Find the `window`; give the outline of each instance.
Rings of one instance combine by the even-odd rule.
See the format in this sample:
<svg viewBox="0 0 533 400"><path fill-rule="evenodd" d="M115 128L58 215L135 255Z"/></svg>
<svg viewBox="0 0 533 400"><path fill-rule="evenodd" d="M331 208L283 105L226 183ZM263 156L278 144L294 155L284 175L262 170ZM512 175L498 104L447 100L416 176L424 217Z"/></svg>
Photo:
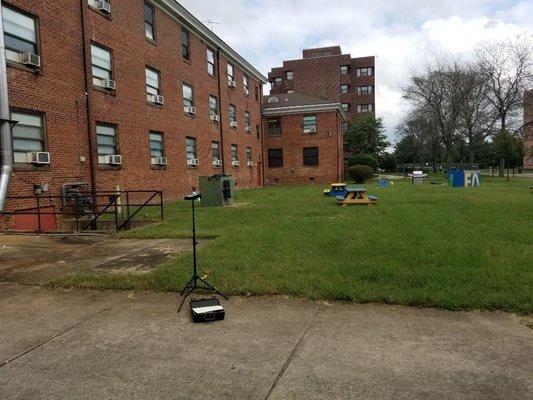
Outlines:
<svg viewBox="0 0 533 400"><path fill-rule="evenodd" d="M350 66L348 65L342 65L340 68L340 73L341 75L345 75L349 74L350 68Z"/></svg>
<svg viewBox="0 0 533 400"><path fill-rule="evenodd" d="M357 89L358 96L359 95L371 95L373 92L373 86L359 86Z"/></svg>
<svg viewBox="0 0 533 400"><path fill-rule="evenodd" d="M154 18L154 10L153 6L147 3L144 4L145 22L145 32L146 38L151 40L155 40Z"/></svg>
<svg viewBox="0 0 533 400"><path fill-rule="evenodd" d="M306 166L315 166L319 164L318 151L318 147L304 147L303 150L303 165Z"/></svg>
<svg viewBox="0 0 533 400"><path fill-rule="evenodd" d="M234 78L234 69L233 65L228 63L227 68L227 73L228 85L232 87L233 86Z"/></svg>
<svg viewBox="0 0 533 400"><path fill-rule="evenodd" d="M268 136L281 136L282 134L281 122L281 118L272 118L267 120L268 126Z"/></svg>
<svg viewBox="0 0 533 400"><path fill-rule="evenodd" d="M229 116L230 122L237 122L237 115L236 106L231 104L229 106Z"/></svg>
<svg viewBox="0 0 533 400"><path fill-rule="evenodd" d="M190 160L197 159L196 154L197 147L196 138L188 137L186 139L186 156L187 160Z"/></svg>
<svg viewBox="0 0 533 400"><path fill-rule="evenodd" d="M183 86L183 103L184 107L193 107L194 105L194 98L193 89L194 88L189 85L184 83Z"/></svg>
<svg viewBox="0 0 533 400"><path fill-rule="evenodd" d="M216 75L215 53L214 51L208 48L207 51L207 68L208 74L212 75L212 76Z"/></svg>
<svg viewBox="0 0 533 400"><path fill-rule="evenodd" d="M249 147L247 147L246 150L246 159L247 163L251 163L252 161L252 149Z"/></svg>
<svg viewBox="0 0 533 400"><path fill-rule="evenodd" d="M96 124L98 154L99 156L116 155L117 153L116 126L112 125Z"/></svg>
<svg viewBox="0 0 533 400"><path fill-rule="evenodd" d="M349 122L346 121L342 123L342 131L343 133L347 133L349 129Z"/></svg>
<svg viewBox="0 0 533 400"><path fill-rule="evenodd" d="M185 60L189 60L190 58L190 35L188 31L182 28L181 33L181 42L182 56Z"/></svg>
<svg viewBox="0 0 533 400"><path fill-rule="evenodd" d="M91 47L92 69L93 80L93 84L97 86L101 86L103 80L112 79L112 57L110 51L96 44L92 44Z"/></svg>
<svg viewBox="0 0 533 400"><path fill-rule="evenodd" d="M283 150L281 149L269 149L268 152L268 163L269 167L279 167L283 166Z"/></svg>
<svg viewBox="0 0 533 400"><path fill-rule="evenodd" d="M348 84L341 84L340 88L340 92L344 94L349 93L350 87L350 85Z"/></svg>
<svg viewBox="0 0 533 400"><path fill-rule="evenodd" d="M150 68L146 67L146 86L147 96L149 101L154 101L153 96L156 96L160 94L160 77L159 72Z"/></svg>
<svg viewBox="0 0 533 400"><path fill-rule="evenodd" d="M293 94L294 92L294 90L290 89L285 92L288 94Z"/></svg>
<svg viewBox="0 0 533 400"><path fill-rule="evenodd" d="M36 22L35 18L19 12L7 6L3 5L2 7L4 28L4 36L7 60L18 62L20 61L19 53L27 53L38 54L37 45Z"/></svg>
<svg viewBox="0 0 533 400"><path fill-rule="evenodd" d="M221 160L220 143L218 142L212 142L211 146L212 150L212 157L213 161L217 161Z"/></svg>
<svg viewBox="0 0 533 400"><path fill-rule="evenodd" d="M218 101L217 97L210 95L209 98L209 109L210 115L218 115Z"/></svg>
<svg viewBox="0 0 533 400"><path fill-rule="evenodd" d="M368 67L364 68L358 68L357 71L357 77L363 77L372 76L373 74L373 67Z"/></svg>
<svg viewBox="0 0 533 400"><path fill-rule="evenodd" d="M372 112L373 110L373 105L371 104L361 104L363 105L358 105L358 113L365 113Z"/></svg>
<svg viewBox="0 0 533 400"><path fill-rule="evenodd" d="M287 80L293 80L294 76L293 71L286 71L285 74Z"/></svg>
<svg viewBox="0 0 533 400"><path fill-rule="evenodd" d="M245 121L245 127L247 131L247 132L251 133L251 116L249 111L245 111L244 117Z"/></svg>
<svg viewBox="0 0 533 400"><path fill-rule="evenodd" d="M149 135L150 141L150 154L152 158L160 157L164 157L164 149L163 134L159 132L157 132L151 131Z"/></svg>
<svg viewBox="0 0 533 400"><path fill-rule="evenodd" d="M15 163L27 163L27 153L30 152L44 151L44 139L43 118L42 114L26 113L15 111L11 111L11 119L18 122L12 129L14 160Z"/></svg>
<svg viewBox="0 0 533 400"><path fill-rule="evenodd" d="M303 126L303 132L306 133L316 133L317 129L317 125L316 116L305 116L304 115L302 124Z"/></svg>
<svg viewBox="0 0 533 400"><path fill-rule="evenodd" d="M231 146L231 153L232 163L238 161L238 150L237 145L233 144Z"/></svg>
<svg viewBox="0 0 533 400"><path fill-rule="evenodd" d="M258 101L259 101L259 89L256 85L255 87L255 100Z"/></svg>
<svg viewBox="0 0 533 400"><path fill-rule="evenodd" d="M341 106L342 110L345 110L343 111L348 112L350 109L350 104L348 103L342 103Z"/></svg>
<svg viewBox="0 0 533 400"><path fill-rule="evenodd" d="M274 85L276 86L280 86L282 83L282 78L280 77L276 77L278 78L274 78Z"/></svg>
<svg viewBox="0 0 533 400"><path fill-rule="evenodd" d="M260 137L260 125L258 124L256 124L256 138L259 139Z"/></svg>
<svg viewBox="0 0 533 400"><path fill-rule="evenodd" d="M248 76L244 75L243 78L243 82L244 90L245 94L249 95L249 80Z"/></svg>

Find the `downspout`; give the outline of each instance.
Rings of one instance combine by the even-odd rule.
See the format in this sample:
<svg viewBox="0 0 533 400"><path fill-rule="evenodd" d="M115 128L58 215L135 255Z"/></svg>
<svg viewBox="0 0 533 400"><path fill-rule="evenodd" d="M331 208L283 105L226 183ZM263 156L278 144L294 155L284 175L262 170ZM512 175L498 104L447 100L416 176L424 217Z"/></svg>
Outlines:
<svg viewBox="0 0 533 400"><path fill-rule="evenodd" d="M93 204L96 208L95 192L96 190L95 169L93 153L92 124L92 111L90 101L90 94L89 81L88 77L92 75L89 65L89 55L87 48L86 38L88 37L87 27L86 0L80 0L81 19L82 29L82 38L84 74L85 98L85 102L87 125L88 144L91 188L91 194L93 198Z"/></svg>
<svg viewBox="0 0 533 400"><path fill-rule="evenodd" d="M342 113L338 111L336 112L337 116L336 120L337 142L336 146L337 148L337 181L340 182L342 181L340 159L341 155L341 141L343 141L343 138L342 125L339 124L340 120L342 117Z"/></svg>
<svg viewBox="0 0 533 400"><path fill-rule="evenodd" d="M263 122L263 113L262 115L263 107L263 85L260 81L259 86L259 96L260 118L260 129L259 134L260 132L261 152L261 182L262 186L265 187L265 159L264 145Z"/></svg>
<svg viewBox="0 0 533 400"><path fill-rule="evenodd" d="M218 106L219 110L218 110L220 118L219 126L220 136L220 152L222 164L222 171L224 174L226 170L226 166L224 152L224 143L223 130L222 107L221 81L221 74L222 76L220 65L220 47L217 47L217 74L218 80L217 78L218 90Z"/></svg>
<svg viewBox="0 0 533 400"><path fill-rule="evenodd" d="M9 97L7 76L6 53L5 48L2 3L0 0L0 143L2 146L2 167L0 179L0 212L3 212L6 204L10 180L13 167L13 150L11 136L10 122Z"/></svg>

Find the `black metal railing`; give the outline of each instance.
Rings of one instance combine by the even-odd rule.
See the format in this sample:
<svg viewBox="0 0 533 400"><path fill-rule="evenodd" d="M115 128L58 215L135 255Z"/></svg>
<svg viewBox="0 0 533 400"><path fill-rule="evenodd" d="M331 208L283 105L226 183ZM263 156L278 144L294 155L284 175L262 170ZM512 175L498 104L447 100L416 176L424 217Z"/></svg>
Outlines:
<svg viewBox="0 0 533 400"><path fill-rule="evenodd" d="M130 228L132 220L143 210L149 208L159 208L159 216L162 221L164 217L163 196L163 191L141 190L129 190L125 191L113 191L79 192L56 196L44 194L37 194L29 196L8 196L7 200L8 210L11 202L20 208L0 213L0 216L37 215L37 225L34 231L38 233L45 232L42 228L42 217L48 215L61 216L74 219L76 232L91 230L96 230L98 222L104 220L113 220L116 231Z"/></svg>

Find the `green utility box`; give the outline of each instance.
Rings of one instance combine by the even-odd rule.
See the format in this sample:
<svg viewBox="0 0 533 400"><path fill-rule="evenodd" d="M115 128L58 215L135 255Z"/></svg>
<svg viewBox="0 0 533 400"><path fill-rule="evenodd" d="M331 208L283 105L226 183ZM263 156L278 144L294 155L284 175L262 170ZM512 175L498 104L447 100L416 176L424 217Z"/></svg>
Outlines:
<svg viewBox="0 0 533 400"><path fill-rule="evenodd" d="M206 207L210 207L230 205L234 204L234 192L235 182L234 178L225 174L220 174L207 177L203 176L199 177L199 182L201 197L201 206Z"/></svg>

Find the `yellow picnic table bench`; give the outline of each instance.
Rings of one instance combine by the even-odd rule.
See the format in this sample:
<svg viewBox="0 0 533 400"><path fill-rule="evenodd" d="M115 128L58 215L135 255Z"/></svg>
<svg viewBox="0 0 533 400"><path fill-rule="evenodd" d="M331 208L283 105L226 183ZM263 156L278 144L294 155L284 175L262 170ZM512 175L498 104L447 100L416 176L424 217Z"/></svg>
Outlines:
<svg viewBox="0 0 533 400"><path fill-rule="evenodd" d="M371 195L367 195L367 190L363 188L346 188L346 196L337 196L338 204L343 206L354 205L373 205L377 203L378 197Z"/></svg>

